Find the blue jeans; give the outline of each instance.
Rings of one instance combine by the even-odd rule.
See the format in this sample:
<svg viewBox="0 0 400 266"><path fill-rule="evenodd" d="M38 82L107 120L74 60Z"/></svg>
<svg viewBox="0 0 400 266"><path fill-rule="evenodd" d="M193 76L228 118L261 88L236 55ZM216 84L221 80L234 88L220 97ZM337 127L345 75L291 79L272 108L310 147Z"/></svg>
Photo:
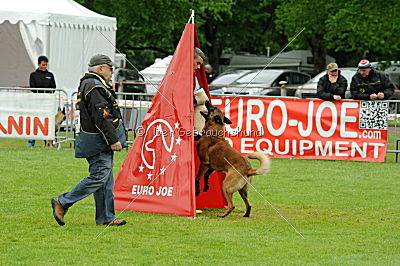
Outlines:
<svg viewBox="0 0 400 266"><path fill-rule="evenodd" d="M113 172L113 151L107 151L88 158L86 158L89 164L89 170L90 176L83 179L69 192L61 194L58 198L62 206L67 209L73 205L76 202L92 194L93 192L96 206L96 224L104 224L115 220L114 201L113 189L114 185Z"/></svg>
<svg viewBox="0 0 400 266"><path fill-rule="evenodd" d="M29 139L28 142L27 146L32 147L35 145L35 139Z"/></svg>

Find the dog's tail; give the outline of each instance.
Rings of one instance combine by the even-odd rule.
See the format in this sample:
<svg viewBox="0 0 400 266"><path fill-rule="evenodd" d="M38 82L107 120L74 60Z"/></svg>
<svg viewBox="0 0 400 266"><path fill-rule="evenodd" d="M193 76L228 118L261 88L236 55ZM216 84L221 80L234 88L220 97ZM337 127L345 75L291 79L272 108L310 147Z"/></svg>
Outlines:
<svg viewBox="0 0 400 266"><path fill-rule="evenodd" d="M261 175L265 174L269 171L271 164L269 157L262 153L258 152L254 152L247 157L250 159L255 159L259 160L261 165L260 166L258 169L250 169L247 174L248 175L250 176L255 175Z"/></svg>

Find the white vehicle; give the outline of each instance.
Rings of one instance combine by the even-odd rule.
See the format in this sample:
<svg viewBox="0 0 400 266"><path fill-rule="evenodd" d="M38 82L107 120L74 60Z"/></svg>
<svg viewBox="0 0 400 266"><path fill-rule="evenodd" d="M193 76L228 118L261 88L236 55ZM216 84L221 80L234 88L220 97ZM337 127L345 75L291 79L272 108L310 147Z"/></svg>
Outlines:
<svg viewBox="0 0 400 266"><path fill-rule="evenodd" d="M215 94L229 94L252 95L281 96L281 89L264 88L267 87L280 87L283 82L290 88L298 87L299 85L303 84L311 78L309 74L293 70L281 69L267 69L263 70L252 70L244 74L229 85L240 86L238 87L224 87L211 91ZM288 90L287 96L294 96L294 90Z"/></svg>
<svg viewBox="0 0 400 266"><path fill-rule="evenodd" d="M209 90L212 91L216 90L220 88L224 85L229 85L236 81L239 78L244 74L250 72L250 70L234 69L230 70L228 70L222 73L215 78L209 85Z"/></svg>

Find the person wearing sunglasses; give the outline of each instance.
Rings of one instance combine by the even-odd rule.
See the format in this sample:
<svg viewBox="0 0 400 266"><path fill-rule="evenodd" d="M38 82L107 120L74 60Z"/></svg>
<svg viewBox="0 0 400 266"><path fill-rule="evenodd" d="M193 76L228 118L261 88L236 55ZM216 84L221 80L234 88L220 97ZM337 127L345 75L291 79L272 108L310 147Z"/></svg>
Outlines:
<svg viewBox="0 0 400 266"><path fill-rule="evenodd" d="M326 68L326 75L322 76L318 82L317 91L317 95L320 99L333 101L339 101L345 98L345 94L347 87L347 81L345 77L341 75L337 63L329 63Z"/></svg>
<svg viewBox="0 0 400 266"><path fill-rule="evenodd" d="M374 69L371 64L367 59L364 59L359 62L358 67L358 71L352 78L350 86L351 95L353 99L358 100L384 100L388 99L393 95L394 91L394 86L388 75Z"/></svg>
<svg viewBox="0 0 400 266"><path fill-rule="evenodd" d="M119 220L115 217L113 188L114 184L113 173L113 151L119 151L126 146L126 136L121 114L116 99L116 95L111 86L110 82L113 72L113 66L116 66L109 57L105 55L98 54L92 57L89 64L89 72L84 75L80 82L77 98L77 109L80 115L80 126L78 127L75 142L75 157L80 158L86 158L89 165L89 176L80 181L71 191L63 193L58 196L51 199L51 203L53 210L53 215L58 224L62 226L65 225L64 217L68 209L75 203L92 194L94 195L96 210L96 215L95 219L97 225L116 226L120 226L126 224L125 220Z"/></svg>

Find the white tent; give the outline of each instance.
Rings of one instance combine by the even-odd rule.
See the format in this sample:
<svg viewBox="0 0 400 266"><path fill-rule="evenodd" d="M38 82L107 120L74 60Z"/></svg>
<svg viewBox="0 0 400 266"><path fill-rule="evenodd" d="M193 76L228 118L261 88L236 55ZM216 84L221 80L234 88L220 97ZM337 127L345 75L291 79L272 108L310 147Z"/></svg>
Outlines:
<svg viewBox="0 0 400 266"><path fill-rule="evenodd" d="M37 68L37 57L45 54L49 59L49 70L54 73L57 84L57 88L75 91L79 83L79 79L87 69L90 57L98 53L102 53L114 58L115 52L116 19L98 14L78 4L72 0L11 0L1 1L0 10L0 57L2 61L0 68L0 87L19 86L29 86L29 74Z"/></svg>
<svg viewBox="0 0 400 266"><path fill-rule="evenodd" d="M146 82L155 83L161 83L162 80L172 59L173 55L170 55L162 59L158 58L155 61L155 63L144 69L140 71ZM149 93L154 93L158 90L158 85L153 84L150 84L146 85L146 92Z"/></svg>

